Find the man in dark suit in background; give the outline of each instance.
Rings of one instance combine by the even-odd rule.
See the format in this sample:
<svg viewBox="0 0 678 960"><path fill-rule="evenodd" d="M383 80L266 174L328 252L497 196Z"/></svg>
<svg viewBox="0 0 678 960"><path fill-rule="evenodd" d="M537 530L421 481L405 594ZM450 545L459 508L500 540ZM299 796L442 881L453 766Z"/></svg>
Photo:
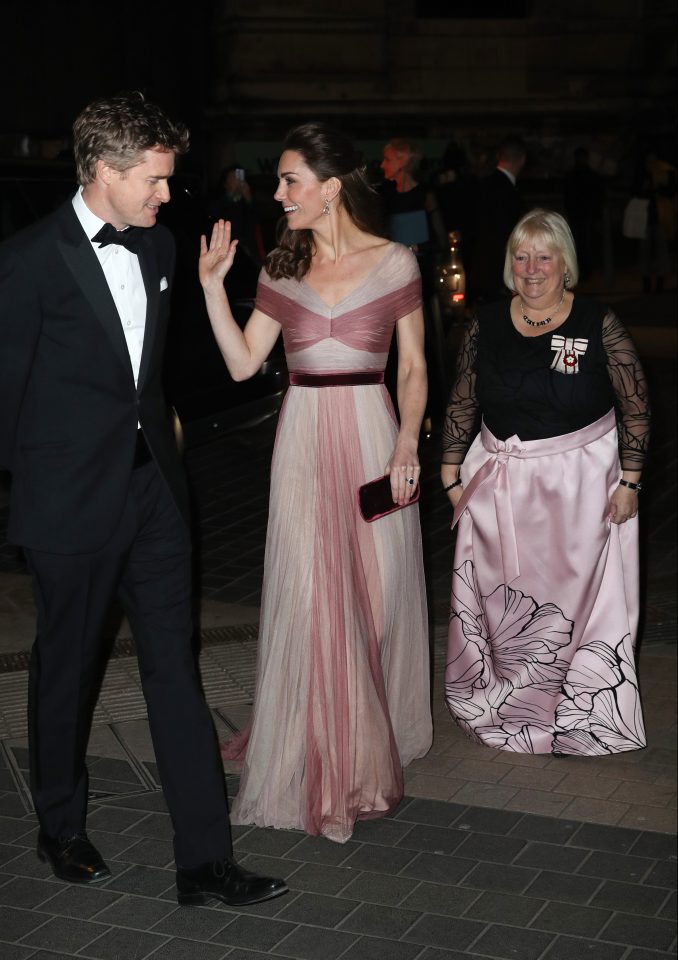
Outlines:
<svg viewBox="0 0 678 960"><path fill-rule="evenodd" d="M503 272L507 241L512 230L524 211L522 201L516 186L518 178L525 164L527 155L525 143L519 137L507 137L498 148L495 169L478 183L477 203L467 264L468 296L471 303L497 299L507 294L503 281Z"/></svg>
<svg viewBox="0 0 678 960"><path fill-rule="evenodd" d="M579 268L579 283L588 281L598 260L596 245L596 239L602 232L602 224L605 201L605 179L590 166L588 149L579 145L574 151L572 167L563 176L563 197L566 216L573 235Z"/></svg>
<svg viewBox="0 0 678 960"><path fill-rule="evenodd" d="M187 488L160 382L174 265L174 241L167 228L155 224L160 207L170 199L168 182L177 156L188 149L188 132L137 92L90 103L74 123L74 149L80 190L53 214L5 242L0 249L0 409L0 465L12 472L9 539L23 547L33 578L37 612L37 634L31 655L29 694L29 736L32 794L39 825L37 853L63 881L86 883L107 879L111 873L86 835L87 781L85 757L101 652L101 632L113 595L118 592L133 629L159 774L173 824L179 902L200 904L212 896L232 905L259 902L286 892L284 881L250 874L233 863L223 771L209 711L202 695L192 654L190 543Z"/></svg>

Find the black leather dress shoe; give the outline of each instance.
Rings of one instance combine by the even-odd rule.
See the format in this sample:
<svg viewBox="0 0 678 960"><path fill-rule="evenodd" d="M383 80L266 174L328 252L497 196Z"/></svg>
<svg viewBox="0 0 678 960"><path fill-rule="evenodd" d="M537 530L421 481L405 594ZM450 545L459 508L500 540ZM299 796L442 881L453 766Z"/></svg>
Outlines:
<svg viewBox="0 0 678 960"><path fill-rule="evenodd" d="M285 882L281 879L266 877L247 871L230 860L222 860L204 864L196 868L190 869L177 868L176 878L178 903L185 905L201 905L207 903L211 898L220 900L230 906L241 906L255 904L275 898L287 892L288 888Z"/></svg>
<svg viewBox="0 0 678 960"><path fill-rule="evenodd" d="M94 883L110 878L112 874L99 853L84 833L79 833L67 838L53 839L40 832L37 844L37 854L40 860L49 862L56 877L70 883Z"/></svg>

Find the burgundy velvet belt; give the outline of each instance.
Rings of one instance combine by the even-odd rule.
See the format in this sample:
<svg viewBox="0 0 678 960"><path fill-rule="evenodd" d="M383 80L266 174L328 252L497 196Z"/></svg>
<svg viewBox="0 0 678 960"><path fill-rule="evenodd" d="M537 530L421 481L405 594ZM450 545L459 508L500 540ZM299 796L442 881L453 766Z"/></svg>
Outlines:
<svg viewBox="0 0 678 960"><path fill-rule="evenodd" d="M356 371L354 372L323 374L310 374L295 372L289 372L289 382L291 386L314 387L349 386L380 384L384 382L384 371Z"/></svg>

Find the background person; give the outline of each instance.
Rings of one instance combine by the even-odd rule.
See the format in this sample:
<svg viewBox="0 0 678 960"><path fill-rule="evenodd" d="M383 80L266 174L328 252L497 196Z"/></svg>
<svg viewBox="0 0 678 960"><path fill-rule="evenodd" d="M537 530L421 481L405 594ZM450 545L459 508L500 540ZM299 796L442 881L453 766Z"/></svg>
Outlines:
<svg viewBox="0 0 678 960"><path fill-rule="evenodd" d="M173 824L178 897L182 903L201 903L212 896L232 905L260 902L287 891L284 882L242 871L233 861L224 783L211 716L201 692L192 655L192 636L188 492L161 386L161 371L175 256L172 235L155 220L166 202L176 157L188 149L188 131L137 92L92 102L74 122L74 147L80 190L53 214L7 241L0 250L0 328L4 346L0 356L0 463L13 474L8 538L23 547L32 574L37 612L37 633L31 656L29 680L29 740L31 792L39 825L37 853L61 880L85 884L110 878L110 871L86 835L87 779L85 756L102 654L102 629L113 597L118 593L133 630L159 775Z"/></svg>
<svg viewBox="0 0 678 960"><path fill-rule="evenodd" d="M468 298L471 304L489 302L506 296L503 274L506 245L510 233L523 212L523 202L517 187L517 182L526 162L527 154L526 145L520 137L511 136L504 139L498 147L495 168L490 174L479 179L477 186L476 205L470 241L466 246L466 261L468 288Z"/></svg>
<svg viewBox="0 0 678 960"><path fill-rule="evenodd" d="M223 284L236 252L227 223L218 222L208 245L203 237L199 271L215 336L233 379L242 380L256 374L282 331L290 380L280 419L273 458L259 641L257 685L252 720L244 732L221 751L227 759L244 759L240 788L232 810L233 822L299 829L343 843L350 837L356 820L386 816L403 796L402 767L428 751L431 741L428 630L418 509L407 508L368 524L358 515L357 494L359 486L389 472L393 501L406 506L419 481L418 439L426 397L420 274L412 252L379 236L378 206L349 140L324 125L307 123L288 134L279 164L276 199L282 206L286 222L277 248L269 256L260 279L255 308L243 332L234 321ZM399 344L398 389L401 422L398 426L382 377L394 328Z"/></svg>
<svg viewBox="0 0 678 960"><path fill-rule="evenodd" d="M577 259L569 226L560 214L537 209L525 215L514 228L507 246L504 279L514 298L481 307L466 332L447 414L441 475L458 523L453 576L445 699L455 720L471 738L492 747L526 753L600 755L642 748L645 740L634 659L638 612L638 502L641 472L649 437L649 411L645 379L633 342L611 308L572 293L577 281ZM483 414L480 432L476 434L477 413Z"/></svg>
<svg viewBox="0 0 678 960"><path fill-rule="evenodd" d="M435 192L422 185L417 178L417 173L422 157L416 145L406 138L394 138L384 146L381 167L386 183L381 191L390 239L408 245L418 258L422 274L424 297L431 294L433 286L433 273L436 253L446 248L446 235Z"/></svg>
<svg viewBox="0 0 678 960"><path fill-rule="evenodd" d="M460 235L459 249L463 261L467 256L467 250L472 234L473 222L476 202L477 178L472 174L469 161L464 148L456 140L450 140L447 145L441 163L441 169L435 178L435 191L446 234L454 231Z"/></svg>
<svg viewBox="0 0 678 960"><path fill-rule="evenodd" d="M671 252L675 242L678 217L678 172L675 166L662 157L655 148L645 148L635 171L633 187L633 196L648 200L646 229L638 242L643 293L663 293L666 281L672 270Z"/></svg>
<svg viewBox="0 0 678 960"><path fill-rule="evenodd" d="M435 352L441 349L434 332L430 308L431 298L437 295L435 272L437 256L447 249L447 237L435 193L417 181L417 173L421 160L421 154L413 141L405 138L394 138L384 146L381 167L385 181L381 193L388 232L391 239L406 245L415 253L421 273L425 328L425 357L427 362L429 389L426 422L428 431L432 428L432 419L443 416L446 385L436 373L440 366ZM393 342L386 371L386 385L397 406L397 343Z"/></svg>
<svg viewBox="0 0 678 960"><path fill-rule="evenodd" d="M590 279L594 268L600 261L599 254L603 212L605 201L605 179L590 166L588 149L580 146L574 150L572 167L568 170L563 179L563 198L566 216L571 229L576 246L579 264L580 282L584 283Z"/></svg>
<svg viewBox="0 0 678 960"><path fill-rule="evenodd" d="M211 223L223 218L230 222L232 238L238 240L240 254L229 276L229 294L232 299L251 298L256 287L259 272L266 256L261 229L257 216L251 188L245 177L246 169L234 163L222 170L217 188L208 205L208 217ZM194 278L194 253L191 259Z"/></svg>

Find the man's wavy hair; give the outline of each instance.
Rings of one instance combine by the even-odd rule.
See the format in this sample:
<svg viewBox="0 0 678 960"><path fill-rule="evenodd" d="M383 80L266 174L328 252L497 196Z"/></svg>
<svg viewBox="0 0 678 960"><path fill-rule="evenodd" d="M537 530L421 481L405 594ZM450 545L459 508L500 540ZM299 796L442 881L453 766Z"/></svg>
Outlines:
<svg viewBox="0 0 678 960"><path fill-rule="evenodd" d="M156 148L172 152L176 155L184 154L189 148L189 132L183 124L172 122L159 107L147 100L140 91L121 92L113 97L95 100L86 107L75 120L73 127L75 160L79 184L83 186L95 180L97 161L102 160L118 172L123 173L140 163L146 151Z"/></svg>
<svg viewBox="0 0 678 960"><path fill-rule="evenodd" d="M286 151L296 151L321 183L335 176L341 182L341 189L334 202L341 204L354 224L369 234L386 237L378 195L368 181L363 167L349 139L324 123L310 122L297 127L288 133L282 146L281 154ZM291 230L282 219L278 229L278 246L267 256L265 270L272 279L289 278L302 279L310 268L315 249L312 231L307 229Z"/></svg>

